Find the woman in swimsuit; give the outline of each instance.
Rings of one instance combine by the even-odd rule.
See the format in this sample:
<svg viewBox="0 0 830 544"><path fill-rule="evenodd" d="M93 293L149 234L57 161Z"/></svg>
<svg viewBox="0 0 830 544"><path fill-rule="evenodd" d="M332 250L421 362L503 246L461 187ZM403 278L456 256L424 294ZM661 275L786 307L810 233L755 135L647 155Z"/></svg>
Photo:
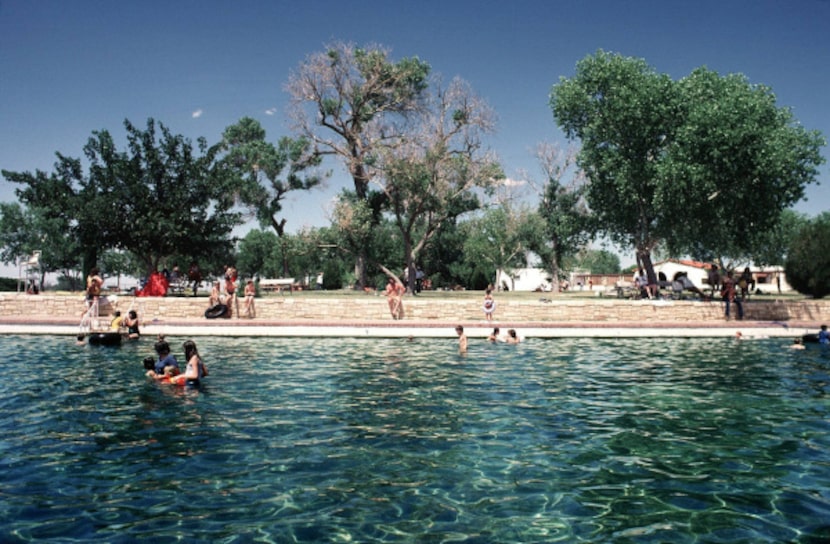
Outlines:
<svg viewBox="0 0 830 544"><path fill-rule="evenodd" d="M169 383L176 384L182 384L190 386L199 386L201 378L208 376L208 371L199 354L195 343L191 340L186 340L183 345L187 362L185 372L171 378Z"/></svg>
<svg viewBox="0 0 830 544"><path fill-rule="evenodd" d="M391 315L396 320L403 318L403 306L402 297L404 290L403 285L396 281L395 278L390 277L388 281L387 287L383 294L387 297L387 301Z"/></svg>
<svg viewBox="0 0 830 544"><path fill-rule="evenodd" d="M138 339L140 336L139 325L139 321L135 310L129 310L127 317L123 321L123 325L126 326L128 338L133 339Z"/></svg>

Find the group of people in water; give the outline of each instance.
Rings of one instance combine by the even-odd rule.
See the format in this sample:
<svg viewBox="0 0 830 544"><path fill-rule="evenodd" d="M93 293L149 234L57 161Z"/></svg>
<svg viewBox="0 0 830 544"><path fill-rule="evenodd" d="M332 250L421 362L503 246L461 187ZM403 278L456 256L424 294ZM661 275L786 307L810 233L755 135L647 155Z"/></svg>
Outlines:
<svg viewBox="0 0 830 544"><path fill-rule="evenodd" d="M185 369L182 374L177 358L172 354L169 343L160 335L154 347L157 357L146 357L143 362L147 377L161 383L169 383L173 385L196 387L200 385L202 379L210 374L199 353L195 341L187 340L182 345L186 362Z"/></svg>
<svg viewBox="0 0 830 544"><path fill-rule="evenodd" d="M488 342L493 343L499 343L516 344L520 343L522 339L518 334L516 330L512 328L508 330L506 335L501 335L499 327L495 327L488 337ZM468 340L462 325L458 325L454 328L459 339L459 353L466 353L468 346Z"/></svg>
<svg viewBox="0 0 830 544"><path fill-rule="evenodd" d="M795 338L793 342L790 346L793 349L806 349L804 342L807 341L820 344L825 347L830 346L830 333L826 324L822 324L818 333L816 334L807 334L800 338Z"/></svg>

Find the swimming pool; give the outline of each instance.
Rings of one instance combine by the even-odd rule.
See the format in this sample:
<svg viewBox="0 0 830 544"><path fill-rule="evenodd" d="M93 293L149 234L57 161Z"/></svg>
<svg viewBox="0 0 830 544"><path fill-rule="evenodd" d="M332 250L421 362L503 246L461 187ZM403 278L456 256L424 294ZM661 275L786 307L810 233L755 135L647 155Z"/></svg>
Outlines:
<svg viewBox="0 0 830 544"><path fill-rule="evenodd" d="M196 340L212 374L202 390L181 390L145 382L141 359L152 352L150 340L117 348L77 346L67 337L0 336L4 378L0 383L0 541L203 542L820 542L830 536L830 356L818 348L794 352L780 339L736 342L730 339L530 340L517 346L492 345L473 339L467 356L459 356L453 340L202 338ZM169 338L177 355L185 338Z"/></svg>

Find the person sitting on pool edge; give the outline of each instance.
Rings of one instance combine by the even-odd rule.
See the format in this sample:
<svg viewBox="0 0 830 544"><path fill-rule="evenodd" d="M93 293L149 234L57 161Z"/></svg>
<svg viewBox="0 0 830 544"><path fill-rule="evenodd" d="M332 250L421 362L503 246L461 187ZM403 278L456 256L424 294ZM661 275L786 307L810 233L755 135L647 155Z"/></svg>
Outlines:
<svg viewBox="0 0 830 544"><path fill-rule="evenodd" d="M178 363L175 357L170 352L170 346L166 341L160 340L155 344L154 348L158 356L158 359L153 369L148 371L146 375L156 380L162 380L169 377L178 375L180 371Z"/></svg>
<svg viewBox="0 0 830 544"><path fill-rule="evenodd" d="M122 316L120 311L116 311L110 325L111 330L116 331L120 330L123 325L124 318Z"/></svg>
<svg viewBox="0 0 830 544"><path fill-rule="evenodd" d="M818 333L818 342L821 344L830 344L830 332L828 332L828 328L826 324L822 324Z"/></svg>
<svg viewBox="0 0 830 544"><path fill-rule="evenodd" d="M172 377L169 381L173 384L180 384L184 381L184 385L191 386L199 386L201 378L205 377L209 374L207 369L199 354L195 343L191 340L186 340L183 345L187 362L185 373Z"/></svg>
<svg viewBox="0 0 830 544"><path fill-rule="evenodd" d="M244 291L245 298L244 299L244 316L250 318L254 318L256 314L255 301L256 289L253 279L248 279Z"/></svg>
<svg viewBox="0 0 830 544"><path fill-rule="evenodd" d="M127 334L128 338L132 339L136 339L140 338L139 321L135 310L130 310L126 318L122 322L122 326L127 327Z"/></svg>

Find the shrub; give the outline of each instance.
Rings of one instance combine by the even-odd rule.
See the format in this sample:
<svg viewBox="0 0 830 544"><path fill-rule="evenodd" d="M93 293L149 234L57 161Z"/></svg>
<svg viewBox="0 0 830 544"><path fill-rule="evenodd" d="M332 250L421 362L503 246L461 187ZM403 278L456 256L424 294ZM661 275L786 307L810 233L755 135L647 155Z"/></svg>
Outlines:
<svg viewBox="0 0 830 544"><path fill-rule="evenodd" d="M324 263L323 274L323 290L340 290L343 286L343 276L344 272L342 264L339 260L333 259L329 259Z"/></svg>
<svg viewBox="0 0 830 544"><path fill-rule="evenodd" d="M830 294L830 235L830 213L826 212L809 221L798 231L791 244L785 264L785 271L788 283L800 293L819 299Z"/></svg>

